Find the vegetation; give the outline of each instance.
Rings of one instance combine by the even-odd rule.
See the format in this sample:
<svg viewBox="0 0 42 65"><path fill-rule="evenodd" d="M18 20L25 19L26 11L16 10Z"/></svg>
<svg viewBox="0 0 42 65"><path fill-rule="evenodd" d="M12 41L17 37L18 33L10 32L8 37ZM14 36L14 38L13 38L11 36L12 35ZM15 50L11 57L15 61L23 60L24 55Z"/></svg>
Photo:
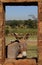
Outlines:
<svg viewBox="0 0 42 65"><path fill-rule="evenodd" d="M14 32L21 33L31 33L29 34L33 33L31 34L37 34L37 20L34 20L30 19L28 20L10 20L6 21L6 26L5 33L8 34L9 32L14 33ZM24 31L24 29L25 29L25 30Z"/></svg>
<svg viewBox="0 0 42 65"><path fill-rule="evenodd" d="M30 19L28 20L10 20L6 21L6 25L8 25L12 27L13 28L17 26L20 27L22 26L20 25L25 26L28 28L37 28L37 20L34 20Z"/></svg>
<svg viewBox="0 0 42 65"><path fill-rule="evenodd" d="M29 33L30 35L29 39L28 37L29 42L28 40L27 50L27 54L28 58L37 57L37 20L34 20L31 19L27 20L10 20L6 21L5 31L6 37L6 45L8 45L9 44L11 40L15 40L14 36L10 36L12 35L8 36L8 34L15 33L20 33L18 34L23 33L24 34ZM30 42L31 40L35 42ZM36 43L35 41L36 39Z"/></svg>

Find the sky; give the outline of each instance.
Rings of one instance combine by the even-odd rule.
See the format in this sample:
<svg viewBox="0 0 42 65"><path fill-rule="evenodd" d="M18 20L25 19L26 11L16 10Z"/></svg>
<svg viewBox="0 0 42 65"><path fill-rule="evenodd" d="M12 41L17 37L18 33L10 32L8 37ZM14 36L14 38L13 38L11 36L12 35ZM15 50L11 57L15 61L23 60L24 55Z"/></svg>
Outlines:
<svg viewBox="0 0 42 65"><path fill-rule="evenodd" d="M5 16L5 20L27 20L31 18L33 17L28 15L33 15L35 15L33 16L38 17L38 7L36 6L6 6L5 9L6 9Z"/></svg>

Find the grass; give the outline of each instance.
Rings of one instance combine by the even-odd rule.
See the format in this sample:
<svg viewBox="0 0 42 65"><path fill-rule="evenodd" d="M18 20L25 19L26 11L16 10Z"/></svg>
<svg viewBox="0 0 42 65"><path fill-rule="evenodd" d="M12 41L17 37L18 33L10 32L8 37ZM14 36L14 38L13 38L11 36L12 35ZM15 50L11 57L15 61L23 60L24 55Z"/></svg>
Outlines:
<svg viewBox="0 0 42 65"><path fill-rule="evenodd" d="M28 40L27 44L28 42L27 49L27 56L28 58L37 57L37 29L31 29L21 28L15 29L16 28L9 30L14 33L14 32L19 33L23 33L24 34L28 33L33 34L29 36L31 37L29 37ZM11 36L6 36L6 45L8 45L9 44L11 40L15 40L15 37ZM36 42L35 43L35 41L36 41Z"/></svg>
<svg viewBox="0 0 42 65"><path fill-rule="evenodd" d="M5 37L6 41L5 40L6 44L7 45L12 41L10 40L14 40L16 39L12 36L7 36Z"/></svg>
<svg viewBox="0 0 42 65"><path fill-rule="evenodd" d="M11 30L14 34L14 32L18 33L22 33L24 34L28 33L33 34L37 34L37 29L29 28L19 28L17 29L15 28Z"/></svg>
<svg viewBox="0 0 42 65"><path fill-rule="evenodd" d="M28 39L27 50L27 56L28 58L37 57L37 42L34 41L36 40L37 40L35 35L35 38L32 37ZM6 45L8 45L9 44L11 40L15 40L16 39L12 36L6 36ZM35 42L32 43L31 40Z"/></svg>
<svg viewBox="0 0 42 65"><path fill-rule="evenodd" d="M37 43L33 44L30 44L32 45L28 44L27 49L27 56L28 58L37 57Z"/></svg>

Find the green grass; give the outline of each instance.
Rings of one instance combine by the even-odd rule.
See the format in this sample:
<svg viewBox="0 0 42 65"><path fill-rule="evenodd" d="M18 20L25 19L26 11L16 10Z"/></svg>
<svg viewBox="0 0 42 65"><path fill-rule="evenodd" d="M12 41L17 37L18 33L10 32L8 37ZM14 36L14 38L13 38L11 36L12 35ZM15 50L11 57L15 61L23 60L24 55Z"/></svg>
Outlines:
<svg viewBox="0 0 42 65"><path fill-rule="evenodd" d="M16 39L12 36L7 36L5 37L6 41L5 40L6 44L7 45L12 41L10 40L14 40Z"/></svg>
<svg viewBox="0 0 42 65"><path fill-rule="evenodd" d="M32 44L33 43L29 43L28 41L27 50L27 58L37 57L37 42ZM11 40L15 40L16 39L12 36L6 36L6 45L8 45L9 44ZM37 40L35 36L35 39L31 37L32 38L27 39L30 41L32 40L33 41Z"/></svg>
<svg viewBox="0 0 42 65"><path fill-rule="evenodd" d="M11 30L14 34L14 32L19 33L24 33L22 34L28 33L33 34L37 34L37 29L27 28L19 28L17 29L15 28Z"/></svg>
<svg viewBox="0 0 42 65"><path fill-rule="evenodd" d="M15 40L15 37L13 36L7 36L5 37L6 41L6 45L10 43L11 40ZM37 40L37 36L33 35L29 37L28 40Z"/></svg>
<svg viewBox="0 0 42 65"><path fill-rule="evenodd" d="M30 45L28 45L27 48L27 58L37 57L37 43L36 45L34 44Z"/></svg>
<svg viewBox="0 0 42 65"><path fill-rule="evenodd" d="M36 40L37 41L37 29L33 29L21 28L16 29L14 28L15 29L10 29L10 33L11 32L15 33L13 32L19 33L23 33L24 34L28 33L33 34L29 36L28 40L31 41L31 40L34 41ZM28 42L27 49L27 56L28 58L37 57L37 42L36 43L32 42L34 43L29 42L31 43ZM9 44L11 40L15 40L16 39L12 36L6 36L6 45L8 45Z"/></svg>

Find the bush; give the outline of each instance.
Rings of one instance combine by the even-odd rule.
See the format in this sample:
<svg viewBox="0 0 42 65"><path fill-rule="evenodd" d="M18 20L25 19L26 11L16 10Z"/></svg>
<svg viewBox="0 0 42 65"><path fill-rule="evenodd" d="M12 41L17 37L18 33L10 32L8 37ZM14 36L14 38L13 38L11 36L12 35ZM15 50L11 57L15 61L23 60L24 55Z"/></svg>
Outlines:
<svg viewBox="0 0 42 65"><path fill-rule="evenodd" d="M6 36L7 35L9 34L9 30L7 28L5 31Z"/></svg>

